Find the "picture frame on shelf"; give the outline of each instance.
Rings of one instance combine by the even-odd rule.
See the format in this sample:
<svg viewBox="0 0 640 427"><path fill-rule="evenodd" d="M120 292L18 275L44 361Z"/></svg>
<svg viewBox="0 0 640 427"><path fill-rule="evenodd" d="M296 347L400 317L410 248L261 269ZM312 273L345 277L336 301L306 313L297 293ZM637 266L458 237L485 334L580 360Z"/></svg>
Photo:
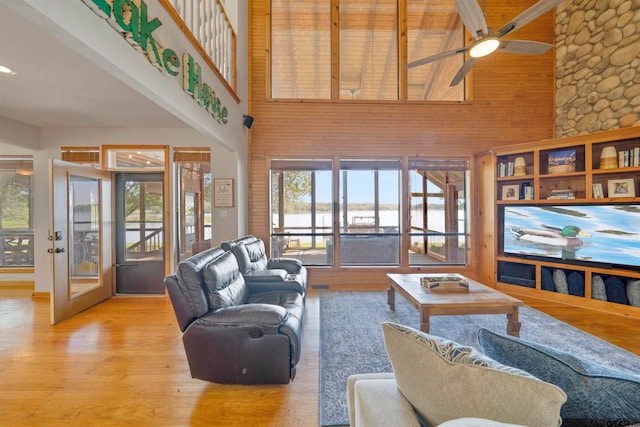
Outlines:
<svg viewBox="0 0 640 427"><path fill-rule="evenodd" d="M512 185L503 185L502 188L502 200L519 200L520 192L520 187L517 183Z"/></svg>
<svg viewBox="0 0 640 427"><path fill-rule="evenodd" d="M576 168L576 149L568 149L555 151L549 153L548 158L547 170L549 174L553 174L568 173L575 172Z"/></svg>
<svg viewBox="0 0 640 427"><path fill-rule="evenodd" d="M608 197L612 198L623 197L635 197L635 183L633 178L629 178L627 179L616 179L608 180Z"/></svg>

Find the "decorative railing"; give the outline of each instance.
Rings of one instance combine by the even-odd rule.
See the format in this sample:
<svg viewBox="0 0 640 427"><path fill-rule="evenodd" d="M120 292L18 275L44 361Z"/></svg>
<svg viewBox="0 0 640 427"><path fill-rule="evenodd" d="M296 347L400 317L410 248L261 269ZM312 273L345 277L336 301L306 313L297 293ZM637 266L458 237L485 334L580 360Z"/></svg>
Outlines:
<svg viewBox="0 0 640 427"><path fill-rule="evenodd" d="M160 3L167 3L173 8L193 37L211 60L217 71L234 92L236 87L235 76L236 36L225 10L220 0L167 0Z"/></svg>

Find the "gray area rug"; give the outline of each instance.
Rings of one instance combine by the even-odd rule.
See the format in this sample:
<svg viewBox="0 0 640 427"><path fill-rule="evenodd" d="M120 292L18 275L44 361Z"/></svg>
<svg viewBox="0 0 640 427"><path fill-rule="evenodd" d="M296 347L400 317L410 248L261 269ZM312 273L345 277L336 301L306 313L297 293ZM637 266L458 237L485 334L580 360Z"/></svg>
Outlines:
<svg viewBox="0 0 640 427"><path fill-rule="evenodd" d="M419 328L419 313L401 296L396 294L396 312L389 311L386 292L365 292L325 291L320 294L320 425L325 426L349 425L346 398L346 381L348 376L356 373L391 372L392 368L386 353L380 323L388 321ZM639 374L640 358L620 348L527 306L520 308L521 338L551 346L614 368ZM432 316L430 320L430 333L479 349L477 334L478 328L485 328L506 335L506 315L466 315L462 316Z"/></svg>

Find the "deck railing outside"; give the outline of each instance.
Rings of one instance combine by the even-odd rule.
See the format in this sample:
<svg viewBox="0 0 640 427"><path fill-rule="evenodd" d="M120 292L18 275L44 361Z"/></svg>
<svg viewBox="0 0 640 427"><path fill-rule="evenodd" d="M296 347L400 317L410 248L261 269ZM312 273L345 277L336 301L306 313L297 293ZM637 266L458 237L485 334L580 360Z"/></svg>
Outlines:
<svg viewBox="0 0 640 427"><path fill-rule="evenodd" d="M230 86L235 90L235 58L236 36L225 10L220 0L169 0L169 2L205 52L213 62L217 70Z"/></svg>

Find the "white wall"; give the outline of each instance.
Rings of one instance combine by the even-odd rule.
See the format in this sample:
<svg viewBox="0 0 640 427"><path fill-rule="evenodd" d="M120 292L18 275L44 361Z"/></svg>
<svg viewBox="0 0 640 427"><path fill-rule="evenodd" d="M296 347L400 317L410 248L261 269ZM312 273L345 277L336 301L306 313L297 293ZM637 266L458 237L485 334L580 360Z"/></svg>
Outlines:
<svg viewBox="0 0 640 427"><path fill-rule="evenodd" d="M248 113L248 31L237 32L237 95L242 101L236 102L183 35L163 8L157 2L148 2L150 17L157 16L164 25L156 31L163 44L177 51L190 53L202 66L203 81L212 87L229 111L229 122L225 125L220 124L191 97L182 90L181 80L162 74L134 49L107 23L80 1L56 2L48 0L22 0L52 34L77 51L186 123L188 127L167 129L111 128L53 128L39 129L0 117L0 150L4 153L32 154L34 158L34 225L35 231L34 268L35 292L51 292L53 273L50 256L47 252L51 210L49 161L53 158L60 158L60 146L141 145L147 144L175 146L210 147L212 152L212 178L234 178L236 195L234 208L215 209L212 220L214 244L246 233L248 225L248 186L247 159L249 131L242 125L243 114ZM239 0L235 9L238 28L248 28L248 0ZM0 274L0 280L31 280L24 275L17 277ZM175 235L175 219L171 210L171 236Z"/></svg>

